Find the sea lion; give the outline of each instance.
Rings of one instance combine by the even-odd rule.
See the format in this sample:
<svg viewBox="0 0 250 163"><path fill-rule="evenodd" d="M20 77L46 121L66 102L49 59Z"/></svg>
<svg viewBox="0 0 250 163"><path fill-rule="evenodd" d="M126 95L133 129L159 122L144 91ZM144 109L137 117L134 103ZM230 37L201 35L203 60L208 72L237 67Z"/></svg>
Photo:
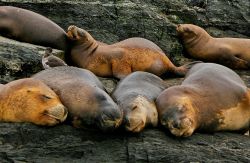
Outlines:
<svg viewBox="0 0 250 163"><path fill-rule="evenodd" d="M198 26L190 24L181 24L177 26L177 32L180 37L181 41L182 41L187 52L191 57L204 61L213 62L218 63L224 65L233 69L249 69L250 65L250 39L234 38L215 38L210 36L205 30Z"/></svg>
<svg viewBox="0 0 250 163"><path fill-rule="evenodd" d="M46 85L40 81L35 79L29 78L24 78L26 79L21 79L10 82L4 85L0 85L0 121L11 122L30 122L39 125L43 125L52 126L64 121L67 116L67 110L62 104L57 95Z"/></svg>
<svg viewBox="0 0 250 163"><path fill-rule="evenodd" d="M42 64L45 70L46 69L53 67L63 66L67 66L67 64L61 59L53 55L52 52L53 49L51 48L46 48L45 53L42 58Z"/></svg>
<svg viewBox="0 0 250 163"><path fill-rule="evenodd" d="M66 66L60 66L58 67L50 68L42 71L34 75L33 78L40 80L45 83L51 88L52 88L59 97L64 105L68 108L69 114L69 119L75 127L99 127L102 131L112 130L118 127L122 120L122 113L117 105L105 91L105 89L102 84L99 80L93 73L88 70L83 69L74 67Z"/></svg>
<svg viewBox="0 0 250 163"><path fill-rule="evenodd" d="M43 46L50 47L62 50L67 51L68 45L68 39L66 34L64 30L55 23L47 18L41 15L31 11L25 9L9 6L0 6L0 35L16 40L29 43Z"/></svg>
<svg viewBox="0 0 250 163"><path fill-rule="evenodd" d="M160 121L162 125L168 128L173 135L186 137L192 135L195 130L206 132L227 131L242 131L249 129L250 123L250 92L240 77L230 69L224 66L212 63L198 63L190 69L181 85L171 87L165 90L157 97L156 104L158 111Z"/></svg>
<svg viewBox="0 0 250 163"><path fill-rule="evenodd" d="M179 67L175 66L158 46L152 42L146 39L142 38L131 38L114 44L108 45L102 45L98 44L94 38L86 31L71 24L68 29L67 35L72 42L71 55L72 62L78 67L85 68L91 71L98 76L105 77L115 77L120 79L135 71L146 71L154 74L160 76L170 73L180 76L184 76L188 69L191 65L190 64Z"/></svg>
<svg viewBox="0 0 250 163"><path fill-rule="evenodd" d="M114 100L123 111L124 115L124 124L127 131L135 132L139 132L143 130L147 126L151 126L155 127L158 123L158 115L156 107L154 102L158 95L165 89L165 85L162 79L155 75L147 72L141 72L137 71L139 72L134 72L130 74L118 83L117 87L115 89L112 94Z"/></svg>

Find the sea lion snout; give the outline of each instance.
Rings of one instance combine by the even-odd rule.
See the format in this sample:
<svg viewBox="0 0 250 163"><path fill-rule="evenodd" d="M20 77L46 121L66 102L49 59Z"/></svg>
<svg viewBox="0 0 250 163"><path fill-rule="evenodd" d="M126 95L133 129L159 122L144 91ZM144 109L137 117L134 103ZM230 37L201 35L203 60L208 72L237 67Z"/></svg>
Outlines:
<svg viewBox="0 0 250 163"><path fill-rule="evenodd" d="M176 27L177 34L179 34L183 32L183 29L181 24L178 24Z"/></svg>
<svg viewBox="0 0 250 163"><path fill-rule="evenodd" d="M100 127L103 131L112 130L113 130L119 127L122 122L123 116L123 115L121 111L118 107L113 107L115 108L111 108L104 110L99 119Z"/></svg>
<svg viewBox="0 0 250 163"><path fill-rule="evenodd" d="M48 115L50 117L55 119L59 122L63 122L66 118L68 114L68 109L62 105L60 103L59 105L52 107L47 110L46 110L44 114Z"/></svg>
<svg viewBox="0 0 250 163"><path fill-rule="evenodd" d="M167 126L172 134L176 136L181 137L181 136L186 137L191 136L194 130L193 126L192 125L193 123L191 119L189 118L185 118L181 119L171 120L167 123Z"/></svg>
<svg viewBox="0 0 250 163"><path fill-rule="evenodd" d="M123 110L126 110L124 118L124 124L127 131L134 132L139 132L143 130L145 128L146 124L147 121L152 123L153 125L158 122L154 122L157 121L158 117L154 111L157 112L156 109L155 105L150 102L149 101L148 99L142 96L137 96L131 103L128 107L129 108ZM148 120L147 118L148 116Z"/></svg>
<svg viewBox="0 0 250 163"><path fill-rule="evenodd" d="M161 116L160 120L162 125L167 128L168 128L171 133L176 136L181 137L181 136L184 137L191 136L195 128L194 120L190 113L190 111L191 109L185 107L185 105L180 105L178 106L167 108L167 111L162 115Z"/></svg>
<svg viewBox="0 0 250 163"><path fill-rule="evenodd" d="M127 131L134 132L139 132L144 129L144 128L146 124L146 115L145 118L142 116L132 116L134 117L130 117L124 118L127 120L125 120L126 122L125 127Z"/></svg>

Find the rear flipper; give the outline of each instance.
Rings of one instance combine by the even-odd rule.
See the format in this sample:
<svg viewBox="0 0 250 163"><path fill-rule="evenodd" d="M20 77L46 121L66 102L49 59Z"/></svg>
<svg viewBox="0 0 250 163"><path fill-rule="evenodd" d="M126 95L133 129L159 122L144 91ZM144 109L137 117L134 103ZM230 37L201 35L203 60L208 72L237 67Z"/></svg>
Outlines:
<svg viewBox="0 0 250 163"><path fill-rule="evenodd" d="M250 67L250 63L247 61L242 59L235 56L231 56L228 60L229 61L224 62L227 64L224 64L224 65L229 67L233 69L249 69ZM222 63L223 65L223 62Z"/></svg>
<svg viewBox="0 0 250 163"><path fill-rule="evenodd" d="M173 73L178 76L180 77L184 77L186 74L192 67L193 66L198 63L202 63L202 61L194 61L189 63L188 63L176 68Z"/></svg>
<svg viewBox="0 0 250 163"><path fill-rule="evenodd" d="M51 48L47 48L45 51L45 53L42 58L42 64L44 69L46 69L54 67L63 66L67 66L67 64L61 59L57 57L52 54L52 50Z"/></svg>

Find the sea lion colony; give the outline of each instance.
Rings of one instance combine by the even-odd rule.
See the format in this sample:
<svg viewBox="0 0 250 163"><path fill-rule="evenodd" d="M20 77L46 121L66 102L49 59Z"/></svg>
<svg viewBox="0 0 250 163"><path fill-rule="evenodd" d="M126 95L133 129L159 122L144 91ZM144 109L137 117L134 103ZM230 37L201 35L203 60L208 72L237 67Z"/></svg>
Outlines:
<svg viewBox="0 0 250 163"><path fill-rule="evenodd" d="M237 74L228 68L217 64L196 62L177 67L169 60L163 51L154 43L143 38L132 38L110 45L97 41L85 30L75 26L69 26L67 34L63 29L47 18L28 10L9 6L0 6L0 35L25 42L65 50L65 62L50 54L52 49L47 49L42 59L45 70L32 77L36 79L21 79L4 85L0 85L0 92L1 120L13 122L30 122L40 125L54 125L65 120L67 113L64 106L68 108L71 123L77 127L85 127L85 125L95 125L102 130L112 130L122 125L127 130L133 132L141 132L146 125L157 126L158 122L169 130L173 135L186 137L192 135L196 130L205 132L226 131L244 131L249 130L250 122L250 101L249 90ZM249 69L250 39L222 38L212 38L203 28L190 24L181 24L176 27L177 33L189 55L202 61L215 62L236 69ZM112 99L107 93L102 84L95 76L114 77L121 80L112 94ZM169 74L186 77L181 85L167 88L160 76L165 78ZM41 94L44 90L30 96L30 89L22 83L30 83L30 80L37 86L43 85L53 97ZM42 104L53 98L60 107L46 107ZM49 119L49 123L41 120L41 115ZM16 108L20 104L26 106L26 110L22 107ZM66 63L72 64L77 67L69 67ZM19 112L26 112L30 114L15 114ZM20 99L12 103L14 98ZM35 110L34 105L41 109ZM37 100L37 96L43 97ZM25 100L20 100L23 96Z"/></svg>

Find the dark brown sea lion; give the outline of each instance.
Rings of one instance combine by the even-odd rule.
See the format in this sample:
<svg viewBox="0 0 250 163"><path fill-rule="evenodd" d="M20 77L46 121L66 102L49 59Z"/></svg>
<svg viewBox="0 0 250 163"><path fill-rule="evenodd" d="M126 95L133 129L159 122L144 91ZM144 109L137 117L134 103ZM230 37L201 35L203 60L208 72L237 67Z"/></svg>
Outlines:
<svg viewBox="0 0 250 163"><path fill-rule="evenodd" d="M66 34L64 30L56 24L47 18L41 15L31 11L25 9L9 6L0 6L0 35L13 39L20 41L29 43L43 46L50 47L66 51L68 47L68 39Z"/></svg>
<svg viewBox="0 0 250 163"><path fill-rule="evenodd" d="M160 76L165 74L170 73L181 76L184 76L190 66L188 65L177 67L172 63L164 53L157 45L150 41L146 39L140 38L132 38L110 45L102 45L98 44L94 38L86 31L82 29L75 26L69 26L67 34L70 40L72 40L71 58L73 63L78 67L85 68L91 71L98 76L105 77L111 77L113 76L120 79L135 71L146 71L154 74Z"/></svg>
<svg viewBox="0 0 250 163"><path fill-rule="evenodd" d="M102 84L99 80L93 73L88 70L67 66L56 67L47 69L40 72L34 75L33 78L40 80L47 84L51 88L53 89L60 98L62 102L68 109L69 113L69 117L75 127L87 127L91 126L98 127L102 130L111 130L117 128L120 124L122 120L122 113L121 111L111 98L105 91L105 89Z"/></svg>
<svg viewBox="0 0 250 163"><path fill-rule="evenodd" d="M67 110L62 104L57 95L46 85L39 80L28 78L17 80L4 85L0 84L0 121L11 122L30 122L39 125L43 125L52 126L64 121L67 116Z"/></svg>
<svg viewBox="0 0 250 163"><path fill-rule="evenodd" d="M160 93L165 89L165 85L163 80L157 76L153 74L146 72L138 72L140 71L132 73L119 82L112 94L114 100L123 111L124 115L124 123L126 130L133 132L139 132L143 130L147 126L157 126L158 122L158 115L157 110L155 104L155 100Z"/></svg>
<svg viewBox="0 0 250 163"><path fill-rule="evenodd" d="M234 38L215 38L210 36L205 30L198 26L190 24L181 24L177 26L177 32L181 39L187 52L191 57L204 61L213 62L221 64L234 69L249 69L250 65L250 39Z"/></svg>
<svg viewBox="0 0 250 163"><path fill-rule="evenodd" d="M185 137L190 136L197 130L206 132L225 131L243 131L249 129L250 123L250 95L249 90L238 75L230 69L221 65L210 63L200 63L193 66L186 76L181 85L171 87L163 91L156 100L156 103L159 115L159 119L162 125L166 127L176 136L183 136Z"/></svg>

